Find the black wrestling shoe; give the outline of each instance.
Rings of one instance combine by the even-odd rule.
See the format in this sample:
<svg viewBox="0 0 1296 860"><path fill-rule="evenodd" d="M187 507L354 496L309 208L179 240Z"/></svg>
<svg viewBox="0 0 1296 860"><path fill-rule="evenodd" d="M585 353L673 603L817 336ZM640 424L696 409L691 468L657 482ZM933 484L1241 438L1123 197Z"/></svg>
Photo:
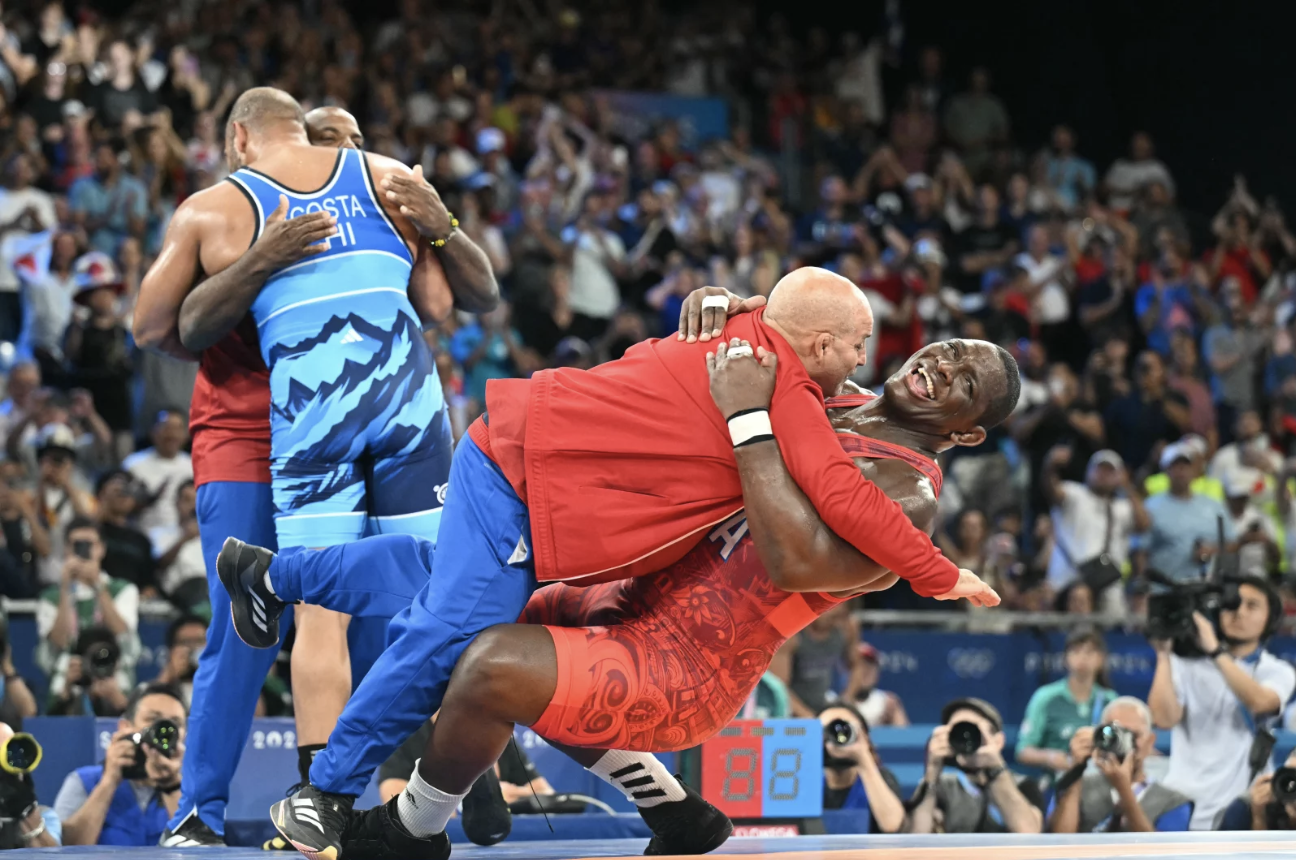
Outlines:
<svg viewBox="0 0 1296 860"><path fill-rule="evenodd" d="M189 814L174 831L168 828L163 832L158 844L162 847L213 847L226 845L226 841L201 820L197 814Z"/></svg>
<svg viewBox="0 0 1296 860"><path fill-rule="evenodd" d="M344 838L340 860L448 860L452 846L445 831L430 837L423 838L412 836L400 821L397 810L400 794L384 804L353 814Z"/></svg>
<svg viewBox="0 0 1296 860"><path fill-rule="evenodd" d="M272 822L287 842L311 860L339 860L344 836L350 823L354 797L328 793L309 785L295 794L272 805L270 812Z"/></svg>
<svg viewBox="0 0 1296 860"><path fill-rule="evenodd" d="M725 814L705 800L676 775L676 779L686 792L686 798L680 801L663 803L651 808L638 808L639 813L654 834L645 851L645 856L682 855L701 855L720 847L733 833L733 824Z"/></svg>
<svg viewBox="0 0 1296 860"><path fill-rule="evenodd" d="M279 643L279 619L288 604L278 598L264 584L265 575L275 554L269 550L245 543L233 537L228 537L218 555L216 564L219 577L230 598L232 619L236 634L249 646L260 649L277 648Z"/></svg>
<svg viewBox="0 0 1296 860"><path fill-rule="evenodd" d="M493 845L507 838L511 831L511 813L503 797L498 778L492 766L475 782L462 802L462 827L468 839L477 845L484 846Z"/></svg>

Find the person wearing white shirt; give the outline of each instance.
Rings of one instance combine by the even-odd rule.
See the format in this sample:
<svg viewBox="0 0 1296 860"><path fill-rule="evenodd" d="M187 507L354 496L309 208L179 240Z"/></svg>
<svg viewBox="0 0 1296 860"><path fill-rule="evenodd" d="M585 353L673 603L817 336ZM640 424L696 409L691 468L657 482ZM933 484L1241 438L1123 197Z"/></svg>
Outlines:
<svg viewBox="0 0 1296 860"><path fill-rule="evenodd" d="M151 499L144 507L138 518L139 528L147 533L158 526L176 525L178 521L175 503L176 495L182 484L193 481L193 470L190 455L181 449L189 436L183 415L176 412L161 412L152 430L154 447L135 453L122 462L123 468L129 472L147 488Z"/></svg>
<svg viewBox="0 0 1296 860"><path fill-rule="evenodd" d="M1231 479L1240 482L1247 478L1254 482L1256 495L1252 499L1256 505L1263 507L1274 502L1274 482L1266 480L1266 476L1276 475L1282 467L1282 455L1271 447L1268 436L1263 432L1263 424L1259 412L1252 410L1244 410L1238 414L1235 427L1235 441L1219 448L1209 466L1208 475L1227 487Z"/></svg>
<svg viewBox="0 0 1296 860"><path fill-rule="evenodd" d="M1048 566L1047 579L1051 587L1059 592L1077 580L1079 567L1105 554L1113 564L1123 569L1129 560L1131 534L1150 528L1150 518L1119 454L1109 448L1094 453L1088 461L1085 484L1061 480L1060 471L1071 459L1071 450L1065 447L1057 447L1050 452L1044 463L1044 492L1051 505L1054 536L1054 549ZM1122 614L1124 610L1123 582L1117 581L1095 597L1104 613Z"/></svg>
<svg viewBox="0 0 1296 860"><path fill-rule="evenodd" d="M621 301L617 278L625 269L626 252L621 239L603 226L604 219L611 214L605 194L594 190L586 196L583 213L574 225L564 230L562 235L571 255L571 284L569 305L576 317L572 333L592 340L600 335L619 308Z"/></svg>
<svg viewBox="0 0 1296 860"><path fill-rule="evenodd" d="M1262 643L1270 636L1281 618L1281 598L1262 578L1248 577L1238 586L1239 600L1237 608L1220 611L1219 629L1201 613L1194 613L1197 645L1205 656L1187 659L1173 653L1170 640L1151 640L1156 653L1156 667L1148 703L1157 727L1172 730L1168 772L1163 782L1196 801L1190 830L1211 830L1216 816L1249 787L1254 776L1249 758L1257 727L1276 718L1296 687L1296 667L1264 650Z"/></svg>
<svg viewBox="0 0 1296 860"><path fill-rule="evenodd" d="M1271 567L1276 567L1280 557L1277 528L1272 518L1266 515L1255 502L1257 484L1263 488L1263 476L1257 471L1244 469L1229 473L1224 483L1225 501L1239 545L1238 551L1239 571L1245 575L1264 577Z"/></svg>
<svg viewBox="0 0 1296 860"><path fill-rule="evenodd" d="M1037 225L1030 228L1027 240L1027 250L1016 257L1014 263L1027 272L1031 294L1032 315L1035 322L1041 325L1053 325L1066 321L1070 313L1069 294L1064 283L1070 276L1070 267L1067 259L1050 253L1047 231L1043 226Z"/></svg>
<svg viewBox="0 0 1296 860"><path fill-rule="evenodd" d="M1155 158L1152 140L1145 132L1137 132L1131 140L1130 157L1117 159L1108 170L1104 181L1109 193L1109 204L1113 210L1126 211L1133 209L1140 191L1154 182L1162 184L1170 194L1174 193L1173 178L1164 163Z"/></svg>

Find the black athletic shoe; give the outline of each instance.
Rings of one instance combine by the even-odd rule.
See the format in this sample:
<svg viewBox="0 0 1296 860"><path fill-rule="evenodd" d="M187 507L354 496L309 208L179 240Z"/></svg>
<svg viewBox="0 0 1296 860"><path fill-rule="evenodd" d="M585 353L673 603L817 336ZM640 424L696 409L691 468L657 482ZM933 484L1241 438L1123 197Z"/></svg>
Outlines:
<svg viewBox="0 0 1296 860"><path fill-rule="evenodd" d="M217 834L195 814L189 814L174 831L169 828L165 830L158 844L163 847L205 847L226 846L225 840Z"/></svg>
<svg viewBox="0 0 1296 860"><path fill-rule="evenodd" d="M398 794L385 804L352 814L343 842L341 860L447 860L451 852L451 844L445 832L424 838L412 836L398 818L397 807L399 799Z"/></svg>
<svg viewBox="0 0 1296 860"><path fill-rule="evenodd" d="M279 644L279 619L288 604L276 597L265 585L264 576L275 554L269 550L242 542L232 536L225 541L217 558L217 573L230 598L232 619L235 631L247 645L260 649L277 648Z"/></svg>
<svg viewBox="0 0 1296 860"><path fill-rule="evenodd" d="M649 808L639 808L639 812L654 834L644 854L648 856L679 855L701 855L720 847L732 835L733 825L729 818L677 777L687 796L684 800L665 803Z"/></svg>
<svg viewBox="0 0 1296 860"><path fill-rule="evenodd" d="M344 835L350 823L354 797L324 792L312 786L306 786L301 791L273 805L270 812L272 822L286 841L311 860L339 860Z"/></svg>
<svg viewBox="0 0 1296 860"><path fill-rule="evenodd" d="M463 801L462 827L468 839L477 845L484 846L493 845L507 838L511 831L511 813L503 797L498 778L492 766L473 785Z"/></svg>

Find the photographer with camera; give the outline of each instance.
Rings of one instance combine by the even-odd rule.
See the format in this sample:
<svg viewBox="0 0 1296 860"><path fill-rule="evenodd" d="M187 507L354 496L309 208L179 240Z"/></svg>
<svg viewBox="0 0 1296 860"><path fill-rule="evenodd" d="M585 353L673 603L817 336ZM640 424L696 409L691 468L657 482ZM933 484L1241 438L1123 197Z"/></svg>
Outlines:
<svg viewBox="0 0 1296 860"><path fill-rule="evenodd" d="M1238 577L1224 581L1218 627L1199 610L1191 614L1195 634L1190 642L1161 638L1149 639L1156 652L1156 668L1148 703L1156 726L1173 730L1166 783L1196 801L1190 830L1210 830L1218 812L1248 788L1256 774L1267 769L1273 736L1260 728L1275 717L1296 688L1296 667L1264 650L1262 643L1272 635L1283 615L1280 595L1264 580L1257 577ZM1156 634L1163 625L1153 609L1149 611L1150 634ZM1184 658L1179 652L1204 655Z"/></svg>
<svg viewBox="0 0 1296 860"><path fill-rule="evenodd" d="M868 833L898 833L904 825L905 815L899 782L892 772L880 764L869 734L866 721L856 708L847 704L833 704L822 709L818 716L824 732L824 809L862 809L869 813Z"/></svg>
<svg viewBox="0 0 1296 860"><path fill-rule="evenodd" d="M134 667L139 654L138 623L139 591L134 584L108 576L102 569L105 548L96 524L92 520L77 517L67 525L65 541L67 549L60 586L45 589L37 603L36 618L40 641L37 654L39 664L51 673L51 696L57 696L80 679L92 677L84 642L74 646L91 627L107 630L117 653L112 674L117 676L121 691L133 687ZM122 711L115 709L104 715L116 715Z"/></svg>
<svg viewBox="0 0 1296 860"><path fill-rule="evenodd" d="M15 733L7 723L0 722L0 850L34 847L57 847L61 845L62 824L54 810L39 804L36 798L32 773L40 763L42 752L39 744L31 735Z"/></svg>
<svg viewBox="0 0 1296 860"><path fill-rule="evenodd" d="M54 808L63 822L64 843L70 845L156 846L179 803L180 775L184 752L185 708L174 688L155 684L143 688L134 693L107 749L103 765L81 767L67 776L56 798Z"/></svg>
<svg viewBox="0 0 1296 860"><path fill-rule="evenodd" d="M1296 830L1296 750L1293 750L1282 767L1271 774L1265 774L1256 778L1248 792L1235 799L1218 817L1215 829L1234 831Z"/></svg>
<svg viewBox="0 0 1296 860"><path fill-rule="evenodd" d="M179 691L186 708L190 707L192 699L193 680L197 670L199 658L205 647L208 627L208 622L198 615L181 615L169 625L166 636L167 656L166 661L154 682L173 687Z"/></svg>
<svg viewBox="0 0 1296 860"><path fill-rule="evenodd" d="M926 772L911 802L915 804L909 816L908 831L916 834L989 832L1040 833L1043 828L1043 798L1034 780L1016 775L1006 769L1002 753L1005 742L1002 719L996 708L981 699L966 698L951 701L942 709L942 724L935 729L928 743ZM943 823L938 830L938 813Z"/></svg>
<svg viewBox="0 0 1296 860"><path fill-rule="evenodd" d="M115 638L105 627L92 627L81 632L73 652L60 660L58 669L51 679L47 712L48 716L118 716L123 713L128 703L129 678L120 677L121 650Z"/></svg>
<svg viewBox="0 0 1296 860"><path fill-rule="evenodd" d="M1144 771L1145 760L1153 752L1156 739L1148 706L1135 697L1120 697L1103 708L1100 726L1079 728L1070 739L1070 755L1076 766L1059 781L1058 795L1049 817L1049 831L1055 833L1126 832L1174 832L1187 830L1194 804L1187 796L1149 780Z"/></svg>

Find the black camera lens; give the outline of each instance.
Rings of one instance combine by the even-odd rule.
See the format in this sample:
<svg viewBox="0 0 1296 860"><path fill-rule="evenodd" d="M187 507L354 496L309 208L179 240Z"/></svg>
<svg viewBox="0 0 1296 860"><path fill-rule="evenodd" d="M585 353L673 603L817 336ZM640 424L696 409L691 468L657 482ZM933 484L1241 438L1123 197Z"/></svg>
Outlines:
<svg viewBox="0 0 1296 860"><path fill-rule="evenodd" d="M178 724L170 720L163 719L155 722L140 735L140 744L151 747L166 758L175 758L179 753L180 731Z"/></svg>
<svg viewBox="0 0 1296 860"><path fill-rule="evenodd" d="M968 721L962 721L951 725L949 735L949 742L951 749L955 755L968 756L975 754L984 744L983 734L976 724Z"/></svg>
<svg viewBox="0 0 1296 860"><path fill-rule="evenodd" d="M1276 800L1284 805L1296 803L1296 768L1290 767L1282 767L1275 771L1271 784L1273 793Z"/></svg>
<svg viewBox="0 0 1296 860"><path fill-rule="evenodd" d="M856 740L856 728L851 722L845 719L836 719L824 726L824 735L825 743L840 746L848 746Z"/></svg>
<svg viewBox="0 0 1296 860"><path fill-rule="evenodd" d="M84 660L87 674L93 679L107 678L115 674L120 652L112 643L100 642L91 646L84 656Z"/></svg>
<svg viewBox="0 0 1296 860"><path fill-rule="evenodd" d="M40 761L42 753L41 746L32 735L24 733L15 733L3 744L3 770L13 773L28 773L35 769Z"/></svg>
<svg viewBox="0 0 1296 860"><path fill-rule="evenodd" d="M1122 761L1133 751L1134 743L1134 735L1130 730L1113 724L1106 724L1095 728L1094 743L1095 749L1113 756Z"/></svg>

